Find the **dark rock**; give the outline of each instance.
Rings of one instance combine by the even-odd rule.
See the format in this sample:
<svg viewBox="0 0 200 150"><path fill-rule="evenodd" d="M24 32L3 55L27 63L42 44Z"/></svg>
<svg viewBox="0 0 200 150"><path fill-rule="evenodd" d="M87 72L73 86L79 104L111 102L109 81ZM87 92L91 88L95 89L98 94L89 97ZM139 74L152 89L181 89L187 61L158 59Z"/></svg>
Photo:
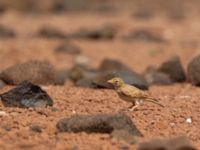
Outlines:
<svg viewBox="0 0 200 150"><path fill-rule="evenodd" d="M38 125L34 124L31 124L29 127L31 131L37 132L40 133L42 132L42 128Z"/></svg>
<svg viewBox="0 0 200 150"><path fill-rule="evenodd" d="M44 28L41 28L38 34L38 36L46 38L51 38L66 39L67 38L67 34L66 36L64 32L63 34L63 32L58 30L54 28L46 27L42 27Z"/></svg>
<svg viewBox="0 0 200 150"><path fill-rule="evenodd" d="M3 105L7 107L20 107L24 108L31 107L44 107L51 106L53 105L53 101L47 93L38 86L31 83L27 81L25 81L21 83L15 88L9 91L0 95Z"/></svg>
<svg viewBox="0 0 200 150"><path fill-rule="evenodd" d="M177 138L176 138L168 140L153 140L149 142L141 143L139 146L138 150L198 150L189 144L190 143L186 140L187 139L183 137L179 137Z"/></svg>
<svg viewBox="0 0 200 150"><path fill-rule="evenodd" d="M0 14L1 14L5 13L6 9L5 7L1 5L0 8Z"/></svg>
<svg viewBox="0 0 200 150"><path fill-rule="evenodd" d="M16 35L14 31L5 27L1 25L0 26L0 38L14 38Z"/></svg>
<svg viewBox="0 0 200 150"><path fill-rule="evenodd" d="M92 69L87 66L76 65L69 70L69 78L76 82L77 81L84 78L91 78L95 76L96 76L97 73L98 72Z"/></svg>
<svg viewBox="0 0 200 150"><path fill-rule="evenodd" d="M1 89L7 84L1 80L0 81L0 89Z"/></svg>
<svg viewBox="0 0 200 150"><path fill-rule="evenodd" d="M126 132L127 136L123 136L126 137L128 137L128 133L130 134L130 138L133 138L133 136L141 136L141 134L128 116L124 114L99 114L95 115L77 115L70 117L72 118L67 118L60 120L57 124L57 128L62 132L72 132L77 133L77 132L96 133L105 133L112 134L114 137L119 129L120 132Z"/></svg>
<svg viewBox="0 0 200 150"><path fill-rule="evenodd" d="M150 67L147 67L146 71L144 72L144 76L146 80L149 85L168 85L172 84L172 83L171 79L169 75L162 72L156 71L158 70L154 67L152 66L148 66Z"/></svg>
<svg viewBox="0 0 200 150"><path fill-rule="evenodd" d="M177 56L175 56L171 58L165 62L159 67L158 71L168 74L173 82L184 82L186 78L185 75L184 70L179 57Z"/></svg>
<svg viewBox="0 0 200 150"><path fill-rule="evenodd" d="M68 54L77 55L81 53L81 49L77 46L74 44L67 42L63 44L62 44L55 48L54 52L57 53Z"/></svg>
<svg viewBox="0 0 200 150"><path fill-rule="evenodd" d="M107 81L112 78L115 77L119 77L123 79L127 84L130 84L135 86L141 89L148 89L148 85L146 81L143 76L133 71L127 66L121 62L117 60L108 59L104 59L101 64L98 70L99 70L99 72L102 72L95 77L97 78L94 78L93 82L100 87L109 88L110 88L111 85L108 84Z"/></svg>
<svg viewBox="0 0 200 150"><path fill-rule="evenodd" d="M69 72L69 78L73 80L75 83L75 85L83 87L88 87L93 88L97 87L92 83L92 79L99 73L97 71L92 69L87 66L83 65L75 65Z"/></svg>
<svg viewBox="0 0 200 150"><path fill-rule="evenodd" d="M125 39L128 40L140 41L149 42L163 43L166 42L166 39L164 39L162 33L159 31L151 29L147 29L143 28L145 29L138 29L129 34L130 35L125 36Z"/></svg>
<svg viewBox="0 0 200 150"><path fill-rule="evenodd" d="M117 32L115 28L108 26L103 27L98 29L82 29L71 35L72 38L82 38L95 40L104 39L113 39L115 36L116 32Z"/></svg>
<svg viewBox="0 0 200 150"><path fill-rule="evenodd" d="M40 61L28 61L28 62L17 64L8 68L4 70L0 73L0 79L4 81L5 83L15 85L20 83L24 81L25 80L29 81L35 84L44 84L42 85L56 84L55 77L55 71L52 65L51 66L48 62Z"/></svg>
<svg viewBox="0 0 200 150"><path fill-rule="evenodd" d="M189 64L188 65L187 69L188 75L189 80L193 83L192 84L199 86L200 86L200 55L197 56L191 60Z"/></svg>
<svg viewBox="0 0 200 150"><path fill-rule="evenodd" d="M136 141L135 135L129 133L129 131L123 129L121 130L114 130L111 134L111 136L119 140L123 140L131 144L132 144L136 143L137 139Z"/></svg>
<svg viewBox="0 0 200 150"><path fill-rule="evenodd" d="M84 77L86 78L78 79L80 80L76 81L75 85L78 86L82 87L95 88L98 86L94 84L92 78L93 80L92 76L91 78Z"/></svg>
<svg viewBox="0 0 200 150"><path fill-rule="evenodd" d="M69 72L67 69L62 69L57 71L56 72L55 78L56 84L60 85L64 85L66 80L67 78L68 80Z"/></svg>
<svg viewBox="0 0 200 150"><path fill-rule="evenodd" d="M114 71L118 70L123 71L128 71L132 72L132 70L127 66L118 60L111 59L107 59L107 58L102 61L98 70L101 71Z"/></svg>
<svg viewBox="0 0 200 150"><path fill-rule="evenodd" d="M154 13L156 12L154 12L150 9L146 9L145 11L144 9L142 10L140 9L136 11L132 16L137 19L143 20L147 20L152 18L153 16L154 18Z"/></svg>
<svg viewBox="0 0 200 150"><path fill-rule="evenodd" d="M119 77L123 79L125 82L126 83L137 87L138 88L143 89L141 90L146 90L148 89L148 85L145 79L140 75L138 73L126 71L116 70L118 71L111 71L103 72L103 73L96 75L98 76L93 77L92 81L93 83L94 84L101 88L112 88L112 86L108 83L106 82L109 80L115 77Z"/></svg>

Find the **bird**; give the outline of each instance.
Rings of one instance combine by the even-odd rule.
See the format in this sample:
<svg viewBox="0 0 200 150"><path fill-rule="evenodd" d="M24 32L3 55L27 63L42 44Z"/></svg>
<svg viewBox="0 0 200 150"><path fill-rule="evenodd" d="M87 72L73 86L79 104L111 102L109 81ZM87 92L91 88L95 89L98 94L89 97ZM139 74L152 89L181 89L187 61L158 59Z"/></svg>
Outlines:
<svg viewBox="0 0 200 150"><path fill-rule="evenodd" d="M125 83L122 79L118 77L115 77L107 81L109 84L113 85L115 90L120 98L125 101L128 102L132 103L132 104L129 108L130 111L133 111L137 109L139 105L143 103L144 101L151 102L158 105L162 107L164 107L164 105L160 104L158 99L152 97L146 92L141 90L136 87Z"/></svg>

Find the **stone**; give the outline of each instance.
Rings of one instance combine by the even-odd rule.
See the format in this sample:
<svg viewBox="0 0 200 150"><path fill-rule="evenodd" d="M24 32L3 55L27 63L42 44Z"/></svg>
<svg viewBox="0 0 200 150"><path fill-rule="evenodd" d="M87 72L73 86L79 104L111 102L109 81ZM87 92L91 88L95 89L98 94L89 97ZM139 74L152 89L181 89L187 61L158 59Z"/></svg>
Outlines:
<svg viewBox="0 0 200 150"><path fill-rule="evenodd" d="M145 90L149 89L148 88L148 85L146 81L142 76L135 72L124 71L122 70L118 70L116 71L108 71L101 73L100 73L94 77L93 76L92 82L96 85L98 86L96 87L105 88L114 88L108 83L107 82L107 81L115 77L119 77L123 79L125 82L125 83L135 86L140 89Z"/></svg>
<svg viewBox="0 0 200 150"><path fill-rule="evenodd" d="M162 72L169 75L172 81L175 82L184 82L186 80L186 76L185 75L184 70L179 57L177 56L173 56L175 57L171 57L170 59L166 61L162 64L161 65L158 69L158 71Z"/></svg>
<svg viewBox="0 0 200 150"><path fill-rule="evenodd" d="M97 88L97 85L94 84L92 80L94 78L89 78L85 77L85 78L80 79L74 83L76 84L74 85L81 87L95 88Z"/></svg>
<svg viewBox="0 0 200 150"><path fill-rule="evenodd" d="M14 38L16 35L14 31L1 25L0 26L0 38Z"/></svg>
<svg viewBox="0 0 200 150"><path fill-rule="evenodd" d="M100 73L95 76L97 77L93 78L93 83L95 84L99 87L104 88L111 88L111 85L107 83L108 80L114 77L119 77L123 79L127 84L133 85L139 88L144 90L148 89L148 85L144 77L141 75L135 72L127 66L118 60L110 59L107 58L103 60L98 69L98 70Z"/></svg>
<svg viewBox="0 0 200 150"><path fill-rule="evenodd" d="M103 27L96 29L81 29L75 33L70 36L73 38L81 38L94 40L107 39L113 39L115 36L116 32L117 32L115 28L110 26L103 26Z"/></svg>
<svg viewBox="0 0 200 150"><path fill-rule="evenodd" d="M25 81L21 83L16 87L7 92L0 95L3 105L7 107L19 107L23 108L34 107L42 107L53 106L53 101L49 95L43 90L38 86L31 83L32 82Z"/></svg>
<svg viewBox="0 0 200 150"><path fill-rule="evenodd" d="M176 137L178 138L169 139L165 140L167 139L162 140L160 139L153 140L149 142L146 142L139 144L138 150L197 150L197 149L190 145L188 141L187 141L185 137Z"/></svg>
<svg viewBox="0 0 200 150"><path fill-rule="evenodd" d="M69 73L68 69L64 68L63 69L57 70L56 73L55 78L56 84L60 85L64 85L66 80L68 79Z"/></svg>
<svg viewBox="0 0 200 150"><path fill-rule="evenodd" d="M132 16L136 19L141 20L148 20L154 17L155 13L152 9L139 9L135 12L134 12Z"/></svg>
<svg viewBox="0 0 200 150"><path fill-rule="evenodd" d="M0 89L2 89L5 85L6 87L6 83L4 81L0 80Z"/></svg>
<svg viewBox="0 0 200 150"><path fill-rule="evenodd" d="M69 78L76 82L77 81L84 78L91 78L95 76L96 76L97 72L97 71L94 70L87 66L83 65L84 66L80 65L76 65L72 67L69 71Z"/></svg>
<svg viewBox="0 0 200 150"><path fill-rule="evenodd" d="M142 135L133 123L131 119L126 115L122 113L118 113L120 114L106 114L86 115L75 115L70 118L66 118L62 119L57 123L57 127L60 132L72 132L76 133L80 132L93 133L105 133L112 134L112 136L114 136L118 133L115 132L124 132L124 138L125 137L127 138L130 133L130 135L128 139L129 140L131 140L129 138L133 138L137 136L142 136ZM119 134L115 137L119 138ZM128 135L126 136L125 135L126 133ZM128 140L127 139L123 139L126 140Z"/></svg>
<svg viewBox="0 0 200 150"><path fill-rule="evenodd" d="M4 70L0 73L0 79L4 81L5 83L13 85L16 85L24 81L25 80L32 82L34 84L48 85L52 84L56 84L55 77L55 70L53 66L48 62L43 61L39 61L35 60L36 61L29 61L19 64L14 65Z"/></svg>
<svg viewBox="0 0 200 150"><path fill-rule="evenodd" d="M189 62L187 69L188 78L189 80L193 85L200 86L200 55L199 55L195 57Z"/></svg>
<svg viewBox="0 0 200 150"><path fill-rule="evenodd" d="M67 35L61 31L60 31L57 29L50 27L44 27L40 29L38 33L39 38L40 37L47 38L51 38L66 39L67 37Z"/></svg>
<svg viewBox="0 0 200 150"><path fill-rule="evenodd" d="M118 60L105 58L101 63L98 70L101 71L110 71L123 70L132 72L132 70L127 66L125 64Z"/></svg>
<svg viewBox="0 0 200 150"><path fill-rule="evenodd" d="M42 132L42 129L39 125L35 124L31 124L29 127L30 130L35 132L40 133Z"/></svg>
<svg viewBox="0 0 200 150"><path fill-rule="evenodd" d="M144 73L144 77L149 85L169 85L173 83L169 75L162 72L160 72L155 68L156 67L151 66L147 67L147 68Z"/></svg>
<svg viewBox="0 0 200 150"><path fill-rule="evenodd" d="M81 53L81 49L79 47L72 43L66 42L62 44L55 48L54 51L56 53L66 54L77 55Z"/></svg>
<svg viewBox="0 0 200 150"><path fill-rule="evenodd" d="M141 29L137 29L133 31L128 35L124 37L126 41L127 40L135 41L150 42L163 43L167 42L163 35L163 33L158 29L153 29L143 28Z"/></svg>

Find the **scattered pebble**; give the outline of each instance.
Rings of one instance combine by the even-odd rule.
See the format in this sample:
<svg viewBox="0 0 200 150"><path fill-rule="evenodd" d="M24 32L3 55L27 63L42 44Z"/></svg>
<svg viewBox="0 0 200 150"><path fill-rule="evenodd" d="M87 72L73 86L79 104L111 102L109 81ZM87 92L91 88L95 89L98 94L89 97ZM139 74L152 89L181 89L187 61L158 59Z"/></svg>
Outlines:
<svg viewBox="0 0 200 150"><path fill-rule="evenodd" d="M190 117L186 119L186 123L187 123L191 124L192 122L192 118Z"/></svg>
<svg viewBox="0 0 200 150"><path fill-rule="evenodd" d="M81 29L75 33L74 33L70 36L73 38L82 38L94 40L107 39L113 39L115 36L117 32L115 28L110 26L103 26L103 27L96 29Z"/></svg>
<svg viewBox="0 0 200 150"><path fill-rule="evenodd" d="M43 27L39 30L38 35L39 37L50 38L51 38L66 39L67 37L63 32L58 30L58 29L50 27Z"/></svg>
<svg viewBox="0 0 200 150"><path fill-rule="evenodd" d="M14 31L1 25L0 26L0 38L14 38L16 35Z"/></svg>
<svg viewBox="0 0 200 150"><path fill-rule="evenodd" d="M81 53L81 49L76 45L72 43L68 42L66 42L58 46L54 49L54 52L57 53L66 54L77 55Z"/></svg>
<svg viewBox="0 0 200 150"><path fill-rule="evenodd" d="M137 29L133 31L128 35L123 38L126 40L132 40L136 41L151 42L162 43L166 42L166 39L164 39L163 32L159 29L154 29L144 28L140 28L142 29Z"/></svg>
<svg viewBox="0 0 200 150"><path fill-rule="evenodd" d="M197 149L190 145L190 144L186 139L185 137L176 137L178 138L171 139L167 140L169 139L162 139L164 140L159 139L153 140L149 142L144 142L140 144L139 145L138 150L197 150Z"/></svg>

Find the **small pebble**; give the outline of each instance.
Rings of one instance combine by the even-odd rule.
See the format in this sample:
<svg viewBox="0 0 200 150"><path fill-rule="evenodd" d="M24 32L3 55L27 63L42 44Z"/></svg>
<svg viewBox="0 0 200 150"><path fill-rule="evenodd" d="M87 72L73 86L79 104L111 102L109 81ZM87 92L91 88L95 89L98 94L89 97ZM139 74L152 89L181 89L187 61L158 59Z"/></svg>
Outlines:
<svg viewBox="0 0 200 150"><path fill-rule="evenodd" d="M191 119L190 117L186 119L186 123L187 123L191 124L192 122L192 117Z"/></svg>
<svg viewBox="0 0 200 150"><path fill-rule="evenodd" d="M2 116L6 116L8 114L4 111L0 111L0 118Z"/></svg>

